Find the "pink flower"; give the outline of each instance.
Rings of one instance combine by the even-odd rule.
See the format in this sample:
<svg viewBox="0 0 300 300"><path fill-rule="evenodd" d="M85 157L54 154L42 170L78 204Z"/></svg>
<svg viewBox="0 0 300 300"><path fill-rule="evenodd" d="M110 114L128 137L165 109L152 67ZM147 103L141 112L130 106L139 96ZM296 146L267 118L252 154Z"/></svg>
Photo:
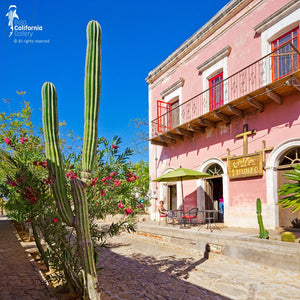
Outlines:
<svg viewBox="0 0 300 300"><path fill-rule="evenodd" d="M115 179L114 184L117 188L118 187L121 185L121 181L116 179Z"/></svg>
<svg viewBox="0 0 300 300"><path fill-rule="evenodd" d="M96 202L95 205L98 205L98 202Z"/></svg>
<svg viewBox="0 0 300 300"><path fill-rule="evenodd" d="M116 145L112 144L112 149L117 149L120 148Z"/></svg>
<svg viewBox="0 0 300 300"><path fill-rule="evenodd" d="M105 190L102 190L101 192L101 196L105 196Z"/></svg>
<svg viewBox="0 0 300 300"><path fill-rule="evenodd" d="M19 140L20 143L23 144L25 144L23 143L28 141L29 140L25 137L21 137Z"/></svg>
<svg viewBox="0 0 300 300"><path fill-rule="evenodd" d="M72 173L70 177L70 179L78 178L78 176L74 173Z"/></svg>
<svg viewBox="0 0 300 300"><path fill-rule="evenodd" d="M118 203L118 207L123 209L124 207L125 206L121 203Z"/></svg>
<svg viewBox="0 0 300 300"><path fill-rule="evenodd" d="M37 198L36 197L32 197L31 195L30 199L33 205L34 204L37 202Z"/></svg>
<svg viewBox="0 0 300 300"><path fill-rule="evenodd" d="M27 223L31 223L33 221L29 219L28 218Z"/></svg>
<svg viewBox="0 0 300 300"><path fill-rule="evenodd" d="M113 177L117 175L117 173L116 172L112 172L110 175L110 177Z"/></svg>
<svg viewBox="0 0 300 300"><path fill-rule="evenodd" d="M66 177L71 179L71 180L75 178L79 178L76 173L72 172L74 171L69 171L66 175Z"/></svg>
<svg viewBox="0 0 300 300"><path fill-rule="evenodd" d="M47 160L46 162L41 162L37 163L40 164L38 165L43 167L46 168L48 164Z"/></svg>
<svg viewBox="0 0 300 300"><path fill-rule="evenodd" d="M93 180L92 178L92 181L90 185L91 186L95 186L98 179L96 176Z"/></svg>
<svg viewBox="0 0 300 300"><path fill-rule="evenodd" d="M12 145L11 140L12 139L10 139L6 137L5 136L4 141L7 145Z"/></svg>
<svg viewBox="0 0 300 300"><path fill-rule="evenodd" d="M128 215L132 213L133 212L131 208L130 207L126 209L125 208L125 213Z"/></svg>
<svg viewBox="0 0 300 300"><path fill-rule="evenodd" d="M59 219L55 218L51 220L54 222L52 223L55 223L59 221L57 220Z"/></svg>
<svg viewBox="0 0 300 300"><path fill-rule="evenodd" d="M51 184L51 182L50 178L47 179L43 178L44 183L47 185Z"/></svg>
<svg viewBox="0 0 300 300"><path fill-rule="evenodd" d="M106 179L105 177L100 180L104 183L105 183Z"/></svg>
<svg viewBox="0 0 300 300"><path fill-rule="evenodd" d="M38 166L38 161L34 161L33 164L34 166Z"/></svg>

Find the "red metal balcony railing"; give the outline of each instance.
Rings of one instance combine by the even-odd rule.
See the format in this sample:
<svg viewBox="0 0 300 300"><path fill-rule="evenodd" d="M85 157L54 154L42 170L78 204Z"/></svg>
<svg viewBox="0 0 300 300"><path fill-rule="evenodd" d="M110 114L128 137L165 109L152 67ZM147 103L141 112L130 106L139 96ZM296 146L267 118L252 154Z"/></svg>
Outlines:
<svg viewBox="0 0 300 300"><path fill-rule="evenodd" d="M217 94L223 100L218 102L223 105L231 102L250 93L271 83L300 69L300 54L293 44L289 43L277 49L234 74L212 86L208 89L162 114L158 113L157 118L151 122L151 138L153 138L167 132L172 129L195 119L205 114L211 110L216 109L221 106L213 106L209 104L215 99L209 99L218 92L223 94ZM179 124L172 125L172 114L179 116Z"/></svg>

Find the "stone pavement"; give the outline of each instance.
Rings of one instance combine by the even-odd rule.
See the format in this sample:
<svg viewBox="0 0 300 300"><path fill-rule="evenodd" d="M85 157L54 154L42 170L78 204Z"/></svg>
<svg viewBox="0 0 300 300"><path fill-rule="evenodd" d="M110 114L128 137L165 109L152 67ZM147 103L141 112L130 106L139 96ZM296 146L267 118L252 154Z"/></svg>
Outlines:
<svg viewBox="0 0 300 300"><path fill-rule="evenodd" d="M109 248L100 250L98 267L102 268L99 272L99 279L100 285L104 292L104 300L115 299L158 299L191 300L195 299L216 300L231 299L256 300L293 300L300 299L300 273L292 272L269 267L246 261L234 259L220 255L205 255L197 251L190 252L175 246L169 247L163 244L151 242L151 239L145 239L135 234L124 233L119 236L109 239Z"/></svg>
<svg viewBox="0 0 300 300"><path fill-rule="evenodd" d="M43 280L34 262L30 260L29 256L25 252L15 234L13 226L6 216L0 216L0 300L22 300L41 299L45 300L50 299L57 299L52 296L50 291Z"/></svg>

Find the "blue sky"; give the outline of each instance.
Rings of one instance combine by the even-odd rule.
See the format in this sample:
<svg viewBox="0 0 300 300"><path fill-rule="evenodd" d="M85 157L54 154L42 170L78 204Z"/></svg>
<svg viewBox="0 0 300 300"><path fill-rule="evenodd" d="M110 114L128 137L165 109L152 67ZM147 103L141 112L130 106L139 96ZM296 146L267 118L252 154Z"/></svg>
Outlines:
<svg viewBox="0 0 300 300"><path fill-rule="evenodd" d="M83 136L84 87L84 72L86 41L85 32L88 21L92 19L99 21L102 28L102 85L99 121L99 136L104 136L109 139L118 134L123 140L122 147L133 146L132 140L137 129L130 125L130 120L137 118L148 119L148 87L145 79L150 72L230 1L226 0L212 1L195 0L174 1L158 0L146 1L128 0L102 1L90 0L82 1L72 0L57 1L15 0L13 1L3 1L0 9L1 15L0 51L1 55L0 92L0 111L8 112L8 105L1 100L10 98L10 110L14 111L20 108L20 98L15 91L26 91L26 100L30 102L34 110L33 117L37 126L41 126L41 86L46 81L52 81L57 87L59 119L67 123L67 130L73 130L76 135ZM11 4L16 6L19 20L26 21L27 25L41 25L43 30L34 32L33 37L13 36L9 37L10 31L6 15ZM148 161L148 153L136 155L134 160L144 159ZM49 40L49 43L36 43L35 40ZM26 44L23 40L32 40L35 42ZM148 143L140 139L141 146Z"/></svg>

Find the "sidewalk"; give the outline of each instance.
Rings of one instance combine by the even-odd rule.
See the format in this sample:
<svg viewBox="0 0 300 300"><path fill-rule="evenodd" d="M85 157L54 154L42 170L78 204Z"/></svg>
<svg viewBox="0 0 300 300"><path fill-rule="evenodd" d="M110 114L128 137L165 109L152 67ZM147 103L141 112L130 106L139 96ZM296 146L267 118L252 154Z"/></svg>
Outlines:
<svg viewBox="0 0 300 300"><path fill-rule="evenodd" d="M257 238L259 231L258 229L237 228L226 228L222 224L218 224L219 229L214 229L212 232L204 226L193 226L182 229L182 226L177 225L173 226L170 223L167 227L163 224L159 225L158 222L150 221L138 222L136 235L142 237L145 241L150 240L156 244L158 243L184 249L190 253L197 252L203 253L207 250L211 255L219 254L236 259L242 259L251 262L259 263L266 266L280 268L287 270L299 272L300 268L300 245L299 240L300 236L300 232L294 232L297 239L295 243L281 242L280 231L274 230L270 230L270 240L265 240Z"/></svg>
<svg viewBox="0 0 300 300"><path fill-rule="evenodd" d="M25 252L17 238L10 220L5 216L0 216L0 300L29 300L34 299L53 300L57 298L51 296L51 292L46 285L39 273L37 268L33 262L31 262L29 257Z"/></svg>
<svg viewBox="0 0 300 300"><path fill-rule="evenodd" d="M103 291L103 300L208 300L300 300L300 272L287 271L243 260L234 259L223 255L213 255L208 258L199 251L189 252L187 248L176 247L172 244L166 244L155 242L155 238L148 238L135 234L124 233L119 236L108 239L108 248L100 248L98 267L102 268L98 274L99 283Z"/></svg>

